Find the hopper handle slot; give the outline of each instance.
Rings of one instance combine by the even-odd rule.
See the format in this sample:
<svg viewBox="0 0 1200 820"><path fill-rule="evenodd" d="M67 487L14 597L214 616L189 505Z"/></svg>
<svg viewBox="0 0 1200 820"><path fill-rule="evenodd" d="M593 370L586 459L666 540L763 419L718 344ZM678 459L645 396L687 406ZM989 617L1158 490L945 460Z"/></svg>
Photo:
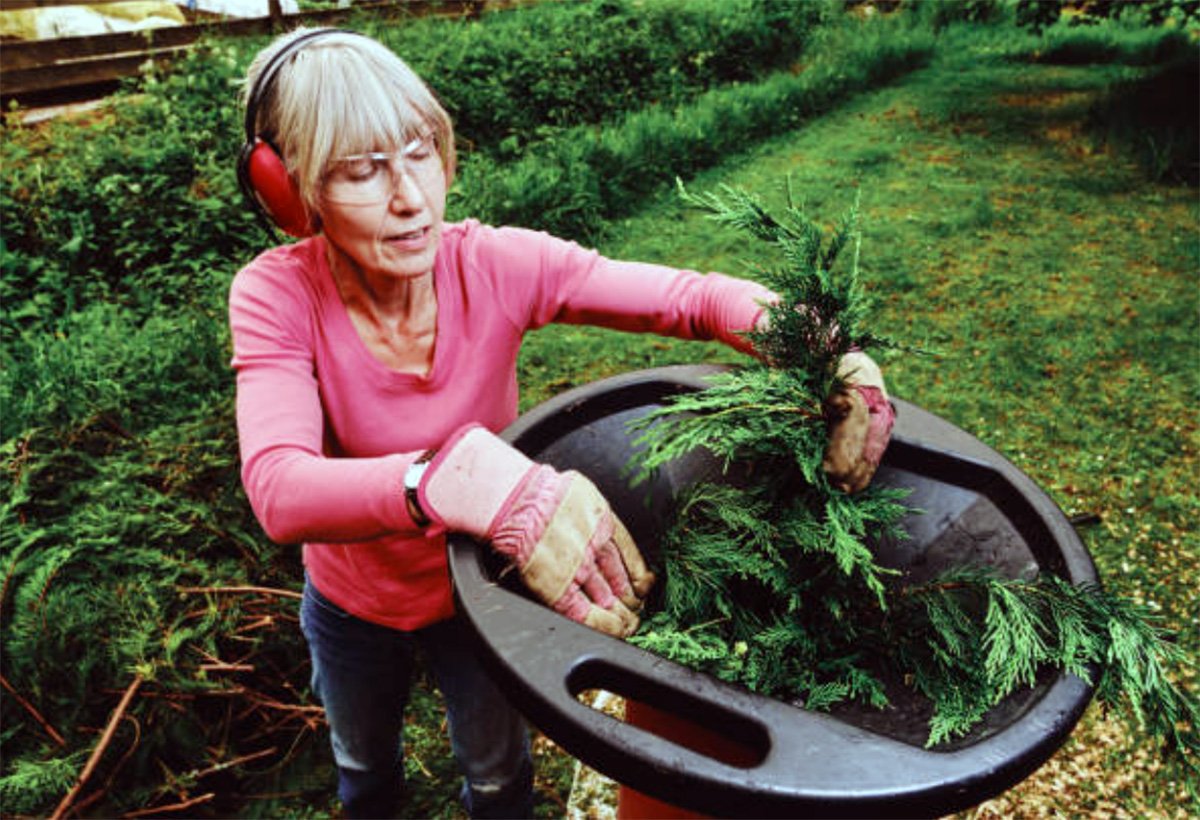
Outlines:
<svg viewBox="0 0 1200 820"><path fill-rule="evenodd" d="M787 704L758 697L566 619L484 577L480 546L462 536L450 538L450 552L460 613L469 620L488 669L516 707L566 751L622 784L674 804L716 814L744 814L749 802L757 816L793 815L800 803L825 816L853 814L931 815L928 802L930 790L969 774L954 756L926 751ZM686 722L725 742L719 750L688 739L670 739L649 728L624 723L579 701L576 695L591 688L609 691L666 714L668 722ZM923 796L906 808L905 794ZM846 802L848 783L859 799ZM822 796L835 794L839 799L827 803Z"/></svg>

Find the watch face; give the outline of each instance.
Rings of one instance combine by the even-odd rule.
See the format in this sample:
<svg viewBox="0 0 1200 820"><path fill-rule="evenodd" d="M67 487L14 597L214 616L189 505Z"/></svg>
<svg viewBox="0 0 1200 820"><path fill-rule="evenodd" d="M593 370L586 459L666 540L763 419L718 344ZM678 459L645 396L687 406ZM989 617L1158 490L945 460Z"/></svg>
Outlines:
<svg viewBox="0 0 1200 820"><path fill-rule="evenodd" d="M414 490L417 488L424 473L429 466L429 462L419 462L409 466L405 474L404 481L404 488Z"/></svg>

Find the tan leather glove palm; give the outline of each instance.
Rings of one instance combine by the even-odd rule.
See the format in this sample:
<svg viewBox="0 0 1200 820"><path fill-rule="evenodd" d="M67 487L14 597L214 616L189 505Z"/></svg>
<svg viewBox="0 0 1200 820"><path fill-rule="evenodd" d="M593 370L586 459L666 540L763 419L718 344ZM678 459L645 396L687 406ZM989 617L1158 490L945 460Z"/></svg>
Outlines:
<svg viewBox="0 0 1200 820"><path fill-rule="evenodd" d="M574 471L562 472L534 462L481 426L469 426L455 433L432 461L418 488L422 508L440 526L488 541L493 548L512 559L529 591L563 615L619 638L633 634L639 623L636 613L655 580L630 535L591 480Z"/></svg>
<svg viewBox="0 0 1200 820"><path fill-rule="evenodd" d="M822 466L834 486L846 492L857 492L868 486L876 471L889 441L894 422L894 415L878 365L863 352L851 352L840 359L837 374L844 382L846 388L836 391L828 397L824 407L829 427L829 439Z"/></svg>

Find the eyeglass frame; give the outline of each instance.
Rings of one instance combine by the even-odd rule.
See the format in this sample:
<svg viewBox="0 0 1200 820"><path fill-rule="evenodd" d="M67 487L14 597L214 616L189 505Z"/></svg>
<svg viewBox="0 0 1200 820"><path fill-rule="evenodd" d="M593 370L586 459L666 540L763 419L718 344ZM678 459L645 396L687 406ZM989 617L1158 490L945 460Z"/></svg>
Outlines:
<svg viewBox="0 0 1200 820"><path fill-rule="evenodd" d="M335 204L362 205L374 205L387 201L394 196L401 177L396 173L396 161L400 161L402 173L407 173L410 178L420 178L422 172L432 172L432 163L426 168L422 168L420 164L436 158L440 167L444 165L435 132L430 131L413 138L397 151L385 152L374 151L348 155L333 160L322 184L322 197ZM390 179L385 193L370 199L348 199L329 196L330 180L336 172L334 168L339 165L363 160L371 160L373 172L385 169ZM430 146L429 156L414 160L409 158L424 145ZM355 180L350 179L345 181L354 185Z"/></svg>

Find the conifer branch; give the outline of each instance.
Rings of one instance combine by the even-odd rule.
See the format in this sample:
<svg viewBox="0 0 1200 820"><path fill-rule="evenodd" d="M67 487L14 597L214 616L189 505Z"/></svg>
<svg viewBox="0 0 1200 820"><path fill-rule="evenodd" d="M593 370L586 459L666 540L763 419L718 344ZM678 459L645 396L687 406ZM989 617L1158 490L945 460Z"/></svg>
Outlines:
<svg viewBox="0 0 1200 820"><path fill-rule="evenodd" d="M1056 576L1045 573L1032 580L1006 579L980 569L961 568L920 586L902 591L905 610L897 616L906 629L895 631L890 639L907 644L906 653L911 659L932 648L928 661L945 665L954 679L975 681L976 700L991 707L1023 685L1032 685L1041 669L1049 668L1071 673L1097 685L1097 697L1110 708L1127 709L1138 726L1167 741L1188 768L1196 769L1200 746L1200 701L1165 674L1168 665L1180 671L1195 667L1163 628L1151 611L1093 585L1073 585ZM931 745L970 730L970 721L953 717L957 704L933 683L927 687L937 709L938 729L930 737ZM982 611L982 618L969 614Z"/></svg>
<svg viewBox="0 0 1200 820"><path fill-rule="evenodd" d="M821 466L827 439L823 400L837 385L837 362L850 348L879 346L881 339L861 331L864 296L857 284L857 267L835 271L840 253L855 241L857 211L852 208L827 242L823 231L792 204L776 219L754 197L732 188L697 196L680 188L684 201L708 211L711 218L776 246L785 264L762 274L780 298L766 308L768 327L748 334L762 360L712 378L710 389L680 396L633 424L640 450L633 480L642 480L664 464L700 446L723 461L727 470L734 464L752 465L752 479L728 484L704 483L682 494L676 525L663 547L662 606L635 642L759 691L824 705L858 694L878 703L883 688L866 670L851 662L829 662L837 652L829 639L855 629L847 618L864 592L883 608L889 571L877 565L863 540L892 530L904 511L897 492L874 488L852 499L831 487Z"/></svg>
<svg viewBox="0 0 1200 820"><path fill-rule="evenodd" d="M709 389L677 396L632 425L640 451L630 470L635 482L696 448L704 448L725 464L724 478L681 491L673 524L662 543L658 599L632 643L763 694L821 709L852 698L881 708L889 702L880 676L905 681L934 706L926 743L933 747L968 734L999 701L1053 673L1072 673L1095 684L1099 701L1125 710L1136 724L1161 739L1193 783L1200 772L1200 701L1180 673L1195 668L1150 611L1092 585L1075 586L1047 572L1030 581L1003 578L983 568L959 567L917 587L893 583L894 573L879 566L866 544L874 536L907 537L898 529L904 492L876 487L850 497L831 488L820 465L827 435L820 406L836 382L836 362L850 347L899 346L867 329L868 304L858 278L857 202L829 238L790 201L782 216L773 216L751 195L729 188L697 196L680 188L685 202L708 211L711 218L777 247L783 262L777 269L761 272L781 298L767 308L768 328L748 334L762 359L711 378ZM839 256L854 247L850 268L838 269Z"/></svg>

